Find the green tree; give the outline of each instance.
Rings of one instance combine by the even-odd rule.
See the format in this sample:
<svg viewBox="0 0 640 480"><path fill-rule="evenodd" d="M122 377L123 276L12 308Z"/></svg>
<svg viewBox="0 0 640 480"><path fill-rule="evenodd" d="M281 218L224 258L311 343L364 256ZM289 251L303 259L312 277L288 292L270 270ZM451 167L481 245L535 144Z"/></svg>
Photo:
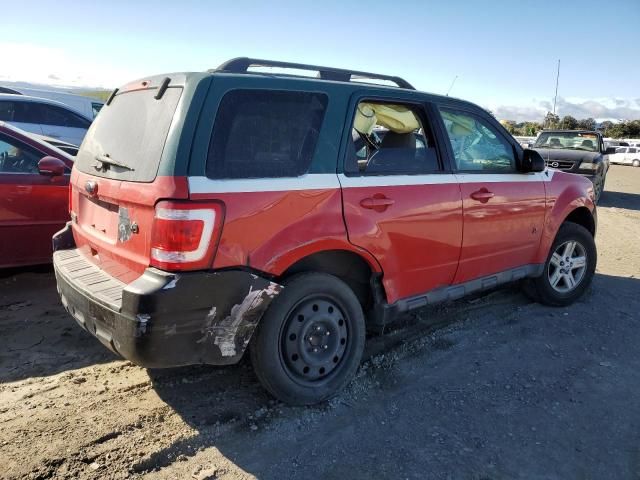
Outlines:
<svg viewBox="0 0 640 480"><path fill-rule="evenodd" d="M577 128L578 124L578 121L573 117L569 115L567 115L562 118L561 124L561 128L573 130Z"/></svg>
<svg viewBox="0 0 640 480"><path fill-rule="evenodd" d="M583 119L578 121L577 126L578 129L587 130L595 130L596 123L594 118L589 117L591 118Z"/></svg>
<svg viewBox="0 0 640 480"><path fill-rule="evenodd" d="M516 125L515 121L509 120L501 120L500 122L503 126L509 133L513 135L517 135L518 134L516 130Z"/></svg>
<svg viewBox="0 0 640 480"><path fill-rule="evenodd" d="M558 127L560 120L559 116L550 112L548 112L545 117L544 122L543 124L544 128L558 128Z"/></svg>

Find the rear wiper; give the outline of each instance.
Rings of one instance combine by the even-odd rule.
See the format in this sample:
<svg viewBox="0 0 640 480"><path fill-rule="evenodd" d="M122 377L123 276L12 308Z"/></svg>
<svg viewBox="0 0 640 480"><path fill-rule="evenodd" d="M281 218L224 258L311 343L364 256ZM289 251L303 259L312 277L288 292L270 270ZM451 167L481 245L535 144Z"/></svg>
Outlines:
<svg viewBox="0 0 640 480"><path fill-rule="evenodd" d="M130 166L125 163L112 159L108 154L101 154L95 156L96 164L95 162L94 167L98 170L102 170L107 165L112 165L129 170L130 171L134 171L134 168Z"/></svg>

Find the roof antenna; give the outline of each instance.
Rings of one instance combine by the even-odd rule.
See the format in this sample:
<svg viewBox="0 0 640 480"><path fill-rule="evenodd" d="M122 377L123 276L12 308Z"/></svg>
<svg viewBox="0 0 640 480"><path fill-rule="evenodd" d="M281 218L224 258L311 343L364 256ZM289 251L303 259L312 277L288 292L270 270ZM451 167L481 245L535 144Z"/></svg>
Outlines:
<svg viewBox="0 0 640 480"><path fill-rule="evenodd" d="M448 90L447 91L446 96L449 96L449 94L453 87L458 77L458 75L456 75L453 80Z"/></svg>
<svg viewBox="0 0 640 480"><path fill-rule="evenodd" d="M558 59L557 72L556 84L555 91L554 101L553 108L553 113L555 116L556 112L556 106L558 87L559 81L560 63L560 59Z"/></svg>

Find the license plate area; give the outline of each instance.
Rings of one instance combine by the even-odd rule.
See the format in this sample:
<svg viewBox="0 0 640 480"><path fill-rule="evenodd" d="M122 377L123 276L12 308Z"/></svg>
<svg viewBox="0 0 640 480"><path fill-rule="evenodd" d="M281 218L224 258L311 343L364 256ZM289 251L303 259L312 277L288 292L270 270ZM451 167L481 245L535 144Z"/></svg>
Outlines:
<svg viewBox="0 0 640 480"><path fill-rule="evenodd" d="M77 213L77 220L80 227L88 234L99 238L112 244L115 244L118 238L119 206L105 201L80 195L79 198L79 207Z"/></svg>

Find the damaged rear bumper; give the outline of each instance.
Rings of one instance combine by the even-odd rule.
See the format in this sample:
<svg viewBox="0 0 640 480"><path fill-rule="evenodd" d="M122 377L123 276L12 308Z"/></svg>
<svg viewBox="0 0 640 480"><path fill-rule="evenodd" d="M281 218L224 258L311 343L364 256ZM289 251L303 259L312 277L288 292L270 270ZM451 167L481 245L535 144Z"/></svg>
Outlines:
<svg viewBox="0 0 640 480"><path fill-rule="evenodd" d="M54 252L54 266L58 289L63 305L82 327L117 354L141 366L155 368L200 364L222 365L235 363L240 360L262 315L282 287L278 284L247 271L233 270L173 274L149 267L138 279L127 285L110 276L91 262L78 249L69 248ZM65 229L55 235L65 235Z"/></svg>

